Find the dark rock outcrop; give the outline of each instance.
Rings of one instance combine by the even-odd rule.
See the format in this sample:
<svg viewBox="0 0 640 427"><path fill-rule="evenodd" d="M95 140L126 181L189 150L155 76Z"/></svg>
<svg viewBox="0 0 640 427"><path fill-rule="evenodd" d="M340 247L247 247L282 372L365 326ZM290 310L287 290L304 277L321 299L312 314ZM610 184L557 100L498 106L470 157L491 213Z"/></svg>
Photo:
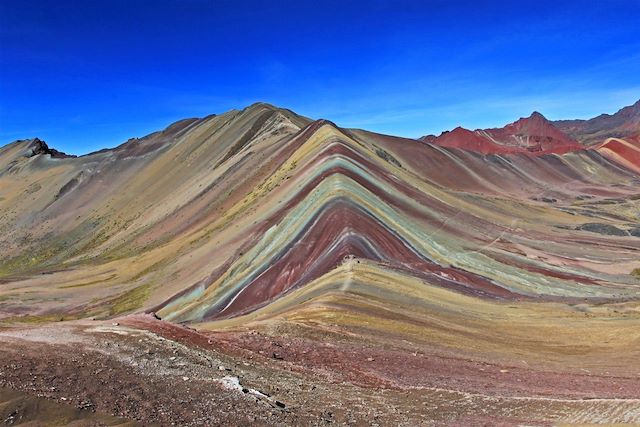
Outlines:
<svg viewBox="0 0 640 427"><path fill-rule="evenodd" d="M28 156L31 157L42 154L47 154L54 158L72 158L78 156L70 155L65 153L49 147L44 141L38 138L34 138L31 143L30 147L31 149L31 154Z"/></svg>
<svg viewBox="0 0 640 427"><path fill-rule="evenodd" d="M630 234L626 231L611 225L607 224L595 223L585 223L580 226L579 229L582 230L601 234L615 236L627 236Z"/></svg>

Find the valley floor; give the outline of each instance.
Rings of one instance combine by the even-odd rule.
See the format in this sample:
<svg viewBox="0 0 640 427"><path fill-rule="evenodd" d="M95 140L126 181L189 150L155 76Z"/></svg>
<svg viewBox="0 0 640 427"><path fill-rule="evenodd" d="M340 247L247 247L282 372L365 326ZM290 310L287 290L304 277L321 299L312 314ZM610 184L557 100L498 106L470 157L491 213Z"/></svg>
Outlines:
<svg viewBox="0 0 640 427"><path fill-rule="evenodd" d="M64 414L47 419L51 425L214 425L528 425L640 423L640 373L571 371L522 363L481 360L422 344L408 351L406 347L338 329L310 327L291 323L249 330L199 331L159 320L151 315L135 315L108 321L87 320L0 329L0 421L9 426L32 420L32 425L43 425L43 412L35 413L26 402L40 396L50 405L49 413Z"/></svg>

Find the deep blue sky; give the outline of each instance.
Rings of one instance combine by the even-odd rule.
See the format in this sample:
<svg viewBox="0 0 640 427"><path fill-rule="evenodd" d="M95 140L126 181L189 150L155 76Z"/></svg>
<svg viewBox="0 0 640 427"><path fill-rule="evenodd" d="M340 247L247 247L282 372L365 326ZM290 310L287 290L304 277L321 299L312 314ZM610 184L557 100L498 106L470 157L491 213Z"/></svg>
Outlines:
<svg viewBox="0 0 640 427"><path fill-rule="evenodd" d="M640 0L602 1L385 1L212 1L196 0L54 1L0 0L0 146L16 139L39 136L58 149L78 154L118 144L132 136L142 136L178 119L218 113L260 100L286 107L313 118L328 118L342 126L359 127L381 132L414 137L460 126L472 128L502 125L537 109L550 118L584 118L615 110L640 98Z"/></svg>

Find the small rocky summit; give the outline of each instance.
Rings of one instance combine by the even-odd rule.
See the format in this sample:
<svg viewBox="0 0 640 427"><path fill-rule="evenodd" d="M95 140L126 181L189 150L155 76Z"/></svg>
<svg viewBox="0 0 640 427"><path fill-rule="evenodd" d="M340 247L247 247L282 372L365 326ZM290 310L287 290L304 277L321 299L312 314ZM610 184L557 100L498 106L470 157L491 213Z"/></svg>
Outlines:
<svg viewBox="0 0 640 427"><path fill-rule="evenodd" d="M67 158L78 157L74 155L70 155L65 153L49 147L46 142L36 137L30 141L32 141L30 145L31 153L28 157L32 157L41 154L49 154L53 158Z"/></svg>

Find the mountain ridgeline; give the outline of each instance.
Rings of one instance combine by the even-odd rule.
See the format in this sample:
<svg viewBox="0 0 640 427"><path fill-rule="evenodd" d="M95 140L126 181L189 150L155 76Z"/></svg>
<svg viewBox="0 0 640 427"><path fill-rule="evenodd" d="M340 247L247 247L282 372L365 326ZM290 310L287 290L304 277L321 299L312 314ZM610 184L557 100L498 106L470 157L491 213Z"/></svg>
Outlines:
<svg viewBox="0 0 640 427"><path fill-rule="evenodd" d="M107 317L139 311L152 311L169 320L202 324L223 320L266 319L313 313L318 305L329 311L362 310L377 299L375 310L400 311L410 287L415 294L414 310L425 310L431 287L478 300L547 301L625 301L637 297L637 254L628 248L640 248L638 217L640 146L637 104L618 113L585 121L548 122L539 112L501 128L470 131L462 128L416 140L339 127L327 120L313 120L261 102L250 107L200 119L182 120L144 138L132 139L115 148L75 157L56 151L38 139L15 141L0 150L0 317ZM29 292L29 305L14 296L20 292Z"/></svg>

